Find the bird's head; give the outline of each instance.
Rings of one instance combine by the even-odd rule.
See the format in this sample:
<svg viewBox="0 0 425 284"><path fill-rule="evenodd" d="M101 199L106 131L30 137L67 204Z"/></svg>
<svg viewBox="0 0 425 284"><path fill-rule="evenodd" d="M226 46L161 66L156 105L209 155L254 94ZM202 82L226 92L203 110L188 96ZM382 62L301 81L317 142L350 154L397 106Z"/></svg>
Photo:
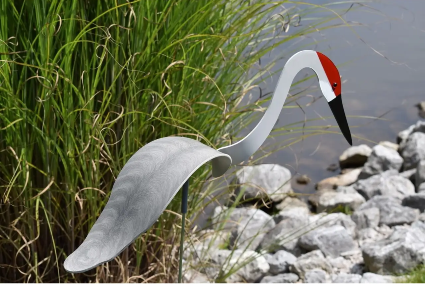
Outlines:
<svg viewBox="0 0 425 284"><path fill-rule="evenodd" d="M317 54L323 70L314 70L317 72L324 73L323 76L319 76L319 82L321 90L325 98L326 98L334 116L344 136L350 145L352 145L352 139L350 130L347 121L342 102L341 95L341 78L338 70L334 63L326 56L320 52L316 52Z"/></svg>

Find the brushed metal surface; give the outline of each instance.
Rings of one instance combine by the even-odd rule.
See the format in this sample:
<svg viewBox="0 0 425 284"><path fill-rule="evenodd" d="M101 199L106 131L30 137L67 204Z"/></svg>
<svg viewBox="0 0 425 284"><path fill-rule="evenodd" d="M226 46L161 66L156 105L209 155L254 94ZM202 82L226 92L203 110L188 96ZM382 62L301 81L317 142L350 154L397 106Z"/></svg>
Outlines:
<svg viewBox="0 0 425 284"><path fill-rule="evenodd" d="M326 73L317 53L311 50L304 50L293 55L284 66L270 104L262 118L252 131L243 139L231 145L215 150L195 140L181 137L169 137L156 140L146 145L132 156L119 175L114 185L108 203L81 246L65 260L64 267L69 272L84 272L114 258L157 220L171 200L194 171L208 161L212 163L212 173L215 178L225 173L232 163L238 164L250 158L264 142L272 130L279 116L294 78L301 69L308 67L314 70L318 78L320 87L325 98L330 102L336 98ZM351 137L344 113L342 113L345 119L345 136L350 143ZM334 68L331 73L339 72L330 60L327 68ZM336 106L342 108L342 102Z"/></svg>
<svg viewBox="0 0 425 284"><path fill-rule="evenodd" d="M288 95L291 85L296 75L304 68L310 68L315 72L323 95L329 103L335 99L335 95L321 62L316 51L310 50L304 50L298 52L288 59L281 73L270 103L260 121L248 135L236 143L218 149L218 151L229 155L232 160L232 164L236 165L249 159L259 148L265 141L275 125ZM339 117L339 121L343 121L343 128L345 128L344 135L351 145L351 136L345 116L342 111L344 118ZM333 66L335 72L339 72L334 64L326 57ZM343 110L342 102L337 107Z"/></svg>
<svg viewBox="0 0 425 284"><path fill-rule="evenodd" d="M212 161L214 176L220 176L231 166L231 160L229 156L192 139L181 137L166 137L154 141L139 149L129 160L125 165L116 180L109 199L104 209L90 231L83 243L65 260L64 265L65 270L72 273L84 272L113 259L137 238L141 234L151 227L157 220L187 179L200 167L208 161Z"/></svg>

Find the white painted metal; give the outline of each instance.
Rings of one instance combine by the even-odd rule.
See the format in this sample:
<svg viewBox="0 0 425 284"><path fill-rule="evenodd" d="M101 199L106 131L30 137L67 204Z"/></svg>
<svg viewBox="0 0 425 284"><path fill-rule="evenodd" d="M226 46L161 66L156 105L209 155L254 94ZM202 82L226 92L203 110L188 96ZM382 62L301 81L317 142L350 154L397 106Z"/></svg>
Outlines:
<svg viewBox="0 0 425 284"><path fill-rule="evenodd" d="M218 151L229 155L232 159L232 164L238 164L249 159L259 148L264 142L273 128L278 118L288 94L293 80L299 71L307 67L313 69L317 76L319 81L320 87L324 95L328 102L332 101L335 97L332 87L329 81L318 56L316 51L309 50L305 50L297 53L291 57L285 65L278 81L277 86L273 95L271 102L261 120L256 126L246 137L234 144L218 149Z"/></svg>
<svg viewBox="0 0 425 284"><path fill-rule="evenodd" d="M86 271L113 259L138 237L142 233L149 229L158 219L169 203L185 182L197 169L210 160L212 164L213 177L222 176L232 164L237 164L247 159L256 152L269 135L278 118L295 75L302 69L308 67L313 69L318 77L321 89L327 100L331 101L335 96L316 52L308 50L299 52L290 58L284 68L280 77L270 105L258 125L242 140L232 145L215 150L195 140L181 137L167 137L156 140L144 146L131 157L120 173L113 187L111 195L106 206L84 241L64 262L64 267L68 272L77 273Z"/></svg>

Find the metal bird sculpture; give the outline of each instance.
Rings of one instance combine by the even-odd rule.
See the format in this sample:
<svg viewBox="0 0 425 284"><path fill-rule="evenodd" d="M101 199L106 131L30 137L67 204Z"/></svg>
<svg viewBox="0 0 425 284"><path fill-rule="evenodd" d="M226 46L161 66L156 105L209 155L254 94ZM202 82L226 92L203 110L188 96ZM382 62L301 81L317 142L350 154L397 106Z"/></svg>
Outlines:
<svg viewBox="0 0 425 284"><path fill-rule="evenodd" d="M341 98L341 82L338 70L332 61L321 53L310 50L305 50L297 53L290 58L284 66L270 104L262 118L256 126L247 136L237 143L216 150L207 146L200 142L192 139L181 137L169 137L158 139L147 144L136 152L123 167L116 180L109 199L105 207L84 241L74 252L67 257L64 263L65 270L72 273L79 273L87 271L113 259L119 254L141 234L145 232L155 223L182 186L183 186L182 210L183 214L182 223L182 234L180 250L180 261L182 256L185 213L187 212L188 181L191 175L200 167L207 162L212 162L212 176L218 177L224 174L232 164L238 164L250 158L266 140L279 116L294 78L299 71L307 67L313 69L317 76L321 90L328 103L341 130L348 143L352 145L351 133L347 122ZM181 282L181 261L178 281Z"/></svg>

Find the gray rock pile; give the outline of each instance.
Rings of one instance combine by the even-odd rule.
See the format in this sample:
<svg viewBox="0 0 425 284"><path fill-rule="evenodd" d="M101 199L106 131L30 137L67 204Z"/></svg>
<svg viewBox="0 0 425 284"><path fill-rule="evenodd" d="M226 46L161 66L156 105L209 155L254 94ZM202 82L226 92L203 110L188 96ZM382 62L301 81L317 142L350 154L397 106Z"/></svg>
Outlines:
<svg viewBox="0 0 425 284"><path fill-rule="evenodd" d="M371 148L366 145L349 147L340 157L341 174L318 182L316 193L306 201L294 197L290 182L291 174L286 168L276 165L264 165L245 167L237 173L236 181L238 185L235 194L242 193L245 200L271 201L276 212L271 215L251 205L238 208L221 206L217 207L212 218L213 230L204 230L191 237L191 241L186 244L185 259L185 282L208 282L305 283L393 283L401 280L393 275L406 273L425 261L425 121L420 121L398 134L398 144L382 142Z"/></svg>

